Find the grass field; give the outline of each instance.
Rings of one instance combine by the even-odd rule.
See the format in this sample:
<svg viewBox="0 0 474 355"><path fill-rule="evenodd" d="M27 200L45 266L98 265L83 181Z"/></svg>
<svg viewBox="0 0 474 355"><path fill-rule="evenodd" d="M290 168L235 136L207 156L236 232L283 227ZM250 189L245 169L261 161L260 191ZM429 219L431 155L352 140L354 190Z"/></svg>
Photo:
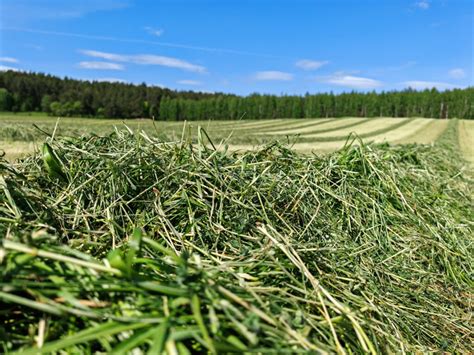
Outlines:
<svg viewBox="0 0 474 355"><path fill-rule="evenodd" d="M12 163L0 158L0 267L2 278L0 284L0 352L24 354L51 353L185 354L196 353L317 353L469 353L474 346L472 316L474 261L474 212L471 194L472 181L464 174L459 152L472 157L472 122L385 118L373 120L348 118L331 120L193 123L184 141L170 144L149 136L180 137L183 123L156 123L157 133L149 121L129 121L129 127L146 129L148 136L121 128L114 135L48 138L40 153ZM324 155L301 154L276 143L250 150L253 141L269 142L287 128L305 139L294 144L300 151L340 149L346 135L354 130L368 141L401 143L419 141L430 145L368 145L359 143ZM5 141L18 153L32 150L32 140L39 144L46 138L30 127L36 118L9 119L8 125L1 125ZM62 121L60 134L108 133L121 121L73 120ZM213 149L195 128L201 123L215 140L231 135L232 148L243 148L239 153ZM42 117L41 129L52 133L56 120Z"/></svg>
<svg viewBox="0 0 474 355"><path fill-rule="evenodd" d="M0 149L6 152L8 158L13 159L32 151L48 136L41 131L52 134L58 121L56 136L70 135L75 136L93 133L101 135L112 132L115 127L122 128L125 124L133 130L144 130L149 135L172 141L178 140L183 136L196 137L198 125L204 128L214 143L218 145L223 142L233 150L248 150L258 145L277 140L292 143L294 149L301 152L330 152L342 147L350 134L355 133L366 142L387 142L399 144L410 143L430 144L436 141L447 127L447 121L435 119L377 118L372 119L360 118L316 119L286 119L251 121L231 121L165 122L146 120L126 120L71 118L56 119L52 117L3 114L0 117ZM468 143L472 138L473 127L472 122L459 121L459 137L462 151L468 160L472 160L472 145Z"/></svg>

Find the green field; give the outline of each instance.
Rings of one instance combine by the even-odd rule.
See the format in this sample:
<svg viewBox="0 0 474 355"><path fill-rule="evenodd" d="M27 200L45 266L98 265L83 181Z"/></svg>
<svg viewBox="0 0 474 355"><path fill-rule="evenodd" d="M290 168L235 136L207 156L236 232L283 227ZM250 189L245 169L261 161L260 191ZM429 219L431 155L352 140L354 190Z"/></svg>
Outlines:
<svg viewBox="0 0 474 355"><path fill-rule="evenodd" d="M281 119L277 120L174 123L143 120L104 120L3 115L0 119L1 149L7 151L6 159L0 157L0 286L0 352L24 354L51 353L185 354L266 353L424 353L431 352L468 353L474 348L472 317L474 262L473 154L474 121L394 118ZM346 143L353 132L361 139Z"/></svg>
<svg viewBox="0 0 474 355"><path fill-rule="evenodd" d="M5 151L8 158L12 159L33 151L47 136L44 132L58 136L76 136L93 133L100 135L111 133L116 127L120 129L126 126L135 131L142 130L151 136L155 136L167 141L176 141L184 137L196 138L198 126L205 129L214 144L222 146L226 144L233 150L247 150L272 141L289 142L297 152L329 152L342 148L350 134L356 134L366 142L388 142L396 144L413 143L429 144L435 142L445 130L448 124L448 120L413 118L372 118L300 119L284 119L249 121L219 121L167 122L144 120L94 119L82 118L65 118L57 119L52 117L2 114L0 118L0 149ZM461 120L459 124L460 139L464 154L472 156L469 144L462 144L472 138L472 122Z"/></svg>

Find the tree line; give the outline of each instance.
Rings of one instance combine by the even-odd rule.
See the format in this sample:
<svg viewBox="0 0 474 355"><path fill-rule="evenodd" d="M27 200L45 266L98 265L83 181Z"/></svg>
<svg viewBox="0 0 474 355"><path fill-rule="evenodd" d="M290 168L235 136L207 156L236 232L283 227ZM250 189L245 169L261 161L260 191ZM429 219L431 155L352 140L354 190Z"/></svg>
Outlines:
<svg viewBox="0 0 474 355"><path fill-rule="evenodd" d="M255 94L247 96L219 93L207 93L187 91L177 91L154 86L79 80L67 78L60 78L44 74L7 71L0 73L0 111L24 112L33 111L45 112L55 116L72 116L126 118L153 117L156 119L174 121L180 120L235 119L301 118L341 117L345 116L360 117L418 117L474 119L474 88L458 89L439 91L434 88L421 91L410 89L399 91L379 92L351 92L339 94L328 93L308 94L303 96L289 95L282 96Z"/></svg>

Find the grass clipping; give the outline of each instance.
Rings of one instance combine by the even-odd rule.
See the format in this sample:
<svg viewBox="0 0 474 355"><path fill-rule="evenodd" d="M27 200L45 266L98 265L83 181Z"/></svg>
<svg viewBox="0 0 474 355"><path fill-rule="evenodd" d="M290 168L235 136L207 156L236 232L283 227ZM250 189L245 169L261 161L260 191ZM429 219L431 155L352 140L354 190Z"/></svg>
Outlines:
<svg viewBox="0 0 474 355"><path fill-rule="evenodd" d="M0 235L1 239L0 351L30 354L63 351L74 353L155 353L300 352L333 353L441 351L464 352L474 349L472 314L474 257L473 208L468 186L446 147L370 145L350 145L328 156L301 156L275 142L257 151L235 154L208 148L203 144L166 144L140 133L118 131L106 137L61 138L50 142L44 159L41 153L13 164L0 160Z"/></svg>

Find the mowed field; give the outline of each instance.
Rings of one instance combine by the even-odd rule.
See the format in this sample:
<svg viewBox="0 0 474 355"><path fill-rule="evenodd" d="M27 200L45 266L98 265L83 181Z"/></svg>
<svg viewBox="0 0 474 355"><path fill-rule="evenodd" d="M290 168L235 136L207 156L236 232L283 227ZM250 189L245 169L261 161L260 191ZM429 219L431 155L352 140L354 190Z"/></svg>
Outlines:
<svg viewBox="0 0 474 355"><path fill-rule="evenodd" d="M0 160L0 236L3 285L0 294L4 324L0 352L21 354L82 353L150 354L233 353L368 353L470 353L474 347L472 327L472 276L474 271L473 156L474 121L400 118L340 118L336 119L193 122L189 124L167 122L66 119L4 115L0 123L1 145L11 161ZM354 132L363 142L390 142L394 145L354 145L338 150ZM204 148L208 135L219 149L241 149L236 155ZM252 149L275 140L292 143L300 153L275 144ZM40 154L18 160L14 158L42 147ZM304 154L313 151L325 154Z"/></svg>
<svg viewBox="0 0 474 355"><path fill-rule="evenodd" d="M145 119L135 120L64 118L59 119L52 117L3 114L0 118L0 150L4 151L10 160L34 151L45 138L47 133L62 136L75 136L92 133L101 135L109 133L116 129L125 129L125 125L133 130L144 130L148 135L161 137L166 140L180 140L183 136L192 139L197 137L197 127L203 127L215 145L222 148L226 145L232 150L247 150L275 140L290 143L295 150L305 153L313 152L326 153L342 148L350 136L356 135L365 142L389 142L395 144L417 143L428 144L435 142L449 125L447 120L417 118L339 118L317 119L270 119L266 120L169 122L155 121ZM462 153L470 163L474 163L472 143L474 138L474 122L458 120L459 143Z"/></svg>

